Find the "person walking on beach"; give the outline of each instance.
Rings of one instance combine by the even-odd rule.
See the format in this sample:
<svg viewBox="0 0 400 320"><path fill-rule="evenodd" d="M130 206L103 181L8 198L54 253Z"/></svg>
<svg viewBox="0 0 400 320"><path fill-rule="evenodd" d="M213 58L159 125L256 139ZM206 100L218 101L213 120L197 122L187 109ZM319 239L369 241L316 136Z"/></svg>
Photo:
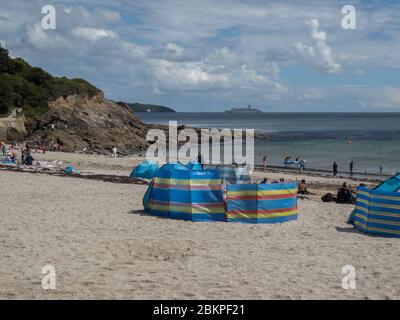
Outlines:
<svg viewBox="0 0 400 320"><path fill-rule="evenodd" d="M354 164L352 159L349 165L350 172L350 176L353 176L353 168Z"/></svg>
<svg viewBox="0 0 400 320"><path fill-rule="evenodd" d="M303 172L305 169L305 160L303 159L301 159L299 164L300 168L300 172Z"/></svg>
<svg viewBox="0 0 400 320"><path fill-rule="evenodd" d="M380 174L382 175L383 173L383 166L384 165L380 164L379 169Z"/></svg>
<svg viewBox="0 0 400 320"><path fill-rule="evenodd" d="M263 160L263 170L265 173L267 166L267 156L266 155L264 156L262 162Z"/></svg>
<svg viewBox="0 0 400 320"><path fill-rule="evenodd" d="M117 158L117 150L116 146L113 146L112 151L112 156L113 158Z"/></svg>
<svg viewBox="0 0 400 320"><path fill-rule="evenodd" d="M336 162L337 161L334 161L333 168L333 176L337 176L338 170L338 166Z"/></svg>

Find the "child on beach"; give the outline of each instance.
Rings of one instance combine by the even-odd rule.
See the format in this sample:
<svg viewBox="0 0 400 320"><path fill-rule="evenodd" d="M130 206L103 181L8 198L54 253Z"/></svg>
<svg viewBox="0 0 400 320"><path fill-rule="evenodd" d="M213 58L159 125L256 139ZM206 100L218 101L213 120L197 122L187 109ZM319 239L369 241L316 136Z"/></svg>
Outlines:
<svg viewBox="0 0 400 320"><path fill-rule="evenodd" d="M298 186L298 193L301 194L307 194L309 193L307 189L306 182L306 180L304 179L302 179L300 184Z"/></svg>

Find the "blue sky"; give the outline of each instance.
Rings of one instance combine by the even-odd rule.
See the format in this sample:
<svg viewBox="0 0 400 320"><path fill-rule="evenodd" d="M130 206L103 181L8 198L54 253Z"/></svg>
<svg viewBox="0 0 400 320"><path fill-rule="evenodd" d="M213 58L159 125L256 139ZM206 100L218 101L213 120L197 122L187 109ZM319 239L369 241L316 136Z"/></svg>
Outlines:
<svg viewBox="0 0 400 320"><path fill-rule="evenodd" d="M13 56L21 56L33 65L39 66L57 76L78 77L86 79L102 89L110 99L131 102L144 102L170 106L179 111L221 111L234 106L252 104L266 111L363 111L400 112L400 1L307 1L169 0L135 1L78 0L60 1L42 0L10 1L0 0L0 42L9 49ZM41 29L42 5L53 4L56 9L56 30ZM356 8L356 30L344 30L341 25L343 5L350 5Z"/></svg>

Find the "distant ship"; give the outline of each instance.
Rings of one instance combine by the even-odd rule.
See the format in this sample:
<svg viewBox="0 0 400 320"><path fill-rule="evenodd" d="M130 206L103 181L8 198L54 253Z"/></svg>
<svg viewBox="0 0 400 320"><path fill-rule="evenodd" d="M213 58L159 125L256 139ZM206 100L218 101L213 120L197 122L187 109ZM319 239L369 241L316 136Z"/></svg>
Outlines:
<svg viewBox="0 0 400 320"><path fill-rule="evenodd" d="M224 112L231 113L261 113L262 111L250 105L247 107L235 107L229 110L227 110Z"/></svg>

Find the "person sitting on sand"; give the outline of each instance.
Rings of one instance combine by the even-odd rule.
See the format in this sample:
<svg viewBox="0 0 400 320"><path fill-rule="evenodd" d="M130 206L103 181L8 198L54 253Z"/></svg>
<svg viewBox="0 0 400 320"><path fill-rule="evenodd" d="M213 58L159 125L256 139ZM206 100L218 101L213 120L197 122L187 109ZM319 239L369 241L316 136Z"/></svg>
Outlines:
<svg viewBox="0 0 400 320"><path fill-rule="evenodd" d="M3 162L7 162L7 163L11 162L11 158L9 154L6 154L4 158L3 157Z"/></svg>
<svg viewBox="0 0 400 320"><path fill-rule="evenodd" d="M13 151L10 155L11 162L16 163L17 157L16 159L16 155Z"/></svg>
<svg viewBox="0 0 400 320"><path fill-rule="evenodd" d="M264 179L261 181L261 184L267 184L268 182L268 178L264 177L266 178L262 178Z"/></svg>
<svg viewBox="0 0 400 320"><path fill-rule="evenodd" d="M32 166L33 164L34 159L30 153L27 153L26 157L25 155L24 163L25 165Z"/></svg>
<svg viewBox="0 0 400 320"><path fill-rule="evenodd" d="M298 192L299 194L303 194L304 195L309 193L307 189L306 182L306 180L304 179L302 179L300 184L298 186Z"/></svg>
<svg viewBox="0 0 400 320"><path fill-rule="evenodd" d="M338 191L336 199L336 202L341 203L354 203L354 197L350 188L349 189L346 182L344 182L342 186Z"/></svg>
<svg viewBox="0 0 400 320"><path fill-rule="evenodd" d="M284 178L280 178L279 181L279 183L284 183L285 181L285 179Z"/></svg>

